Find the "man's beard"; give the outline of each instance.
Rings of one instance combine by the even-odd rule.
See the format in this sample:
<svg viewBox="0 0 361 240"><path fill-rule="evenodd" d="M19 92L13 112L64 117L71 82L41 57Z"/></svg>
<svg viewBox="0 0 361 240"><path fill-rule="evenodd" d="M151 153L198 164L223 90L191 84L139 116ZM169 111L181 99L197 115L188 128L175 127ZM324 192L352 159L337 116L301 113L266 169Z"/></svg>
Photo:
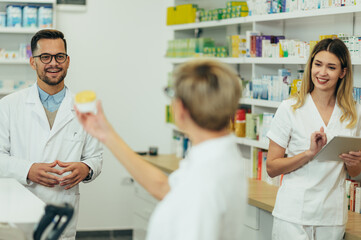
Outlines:
<svg viewBox="0 0 361 240"><path fill-rule="evenodd" d="M38 73L38 76L42 81L48 85L53 86L55 86L61 83L65 78L67 74L66 70L59 78L58 81L55 82L51 81L51 79L45 75L45 74L41 76Z"/></svg>

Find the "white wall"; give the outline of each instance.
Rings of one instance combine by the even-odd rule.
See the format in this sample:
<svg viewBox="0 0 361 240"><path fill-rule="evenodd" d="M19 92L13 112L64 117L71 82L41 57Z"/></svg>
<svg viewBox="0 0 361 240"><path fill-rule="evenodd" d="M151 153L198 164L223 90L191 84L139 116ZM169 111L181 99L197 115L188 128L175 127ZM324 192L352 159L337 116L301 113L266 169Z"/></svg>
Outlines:
<svg viewBox="0 0 361 240"><path fill-rule="evenodd" d="M57 28L65 33L68 44L68 51L71 61L66 83L73 92L88 89L95 90L102 101L107 116L117 131L135 151L146 151L150 145L159 146L159 153L169 153L171 149L171 128L165 124L165 105L170 101L163 96L162 87L166 85L167 73L164 58L166 47L166 10L163 6L164 0L156 0L150 1L144 0L136 1L114 0L88 0L86 12L57 11ZM79 230L124 229L132 227L132 205L133 186L125 184L127 173L112 155L105 148L103 172L95 182L81 186L80 217L78 225Z"/></svg>

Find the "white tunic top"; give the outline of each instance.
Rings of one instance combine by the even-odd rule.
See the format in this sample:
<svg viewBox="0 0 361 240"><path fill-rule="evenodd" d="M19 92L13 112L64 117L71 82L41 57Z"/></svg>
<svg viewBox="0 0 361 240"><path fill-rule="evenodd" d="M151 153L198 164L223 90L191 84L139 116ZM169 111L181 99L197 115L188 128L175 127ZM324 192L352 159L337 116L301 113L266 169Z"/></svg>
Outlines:
<svg viewBox="0 0 361 240"><path fill-rule="evenodd" d="M276 217L291 222L304 225L344 225L347 221L347 205L345 189L345 184L346 172L343 161L320 161L313 159L308 163L296 170L284 175L282 185L279 189L273 214ZM325 125L310 94L308 94L304 105L295 111L293 111L291 106L296 102L295 99L284 100L279 107L272 122L271 128L267 135L270 139L282 147L288 150L288 156L291 157L309 149L310 145L310 137L313 132L318 131L323 126L329 142L336 135L359 136L360 121L358 121L356 126L352 129L346 128L348 121L340 122L342 112L337 103L336 104L327 127ZM359 114L359 106L357 108Z"/></svg>
<svg viewBox="0 0 361 240"><path fill-rule="evenodd" d="M247 183L244 172L244 163L238 150L234 136L227 136L207 141L195 146L193 146L186 158L181 161L179 169L170 175L169 182L171 189L164 199L157 206L151 218L148 228L147 240L230 240L232 239L237 240L242 239L242 230L247 194Z"/></svg>

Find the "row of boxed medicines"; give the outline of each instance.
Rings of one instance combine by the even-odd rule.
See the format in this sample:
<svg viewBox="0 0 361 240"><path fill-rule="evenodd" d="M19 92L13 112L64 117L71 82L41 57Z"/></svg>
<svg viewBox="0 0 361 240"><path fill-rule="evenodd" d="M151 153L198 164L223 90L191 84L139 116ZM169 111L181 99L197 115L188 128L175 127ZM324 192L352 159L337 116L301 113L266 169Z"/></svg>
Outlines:
<svg viewBox="0 0 361 240"><path fill-rule="evenodd" d="M251 32L247 31L247 35L245 36L238 35L228 36L226 42L228 46L215 46L215 41L211 38L176 39L168 41L168 46L166 54L166 57L170 57L174 58L183 57L212 56L219 57L264 57L271 58L286 57L307 58L309 54L310 44L306 42L293 39L284 39L284 36L266 36L262 35L258 32Z"/></svg>
<svg viewBox="0 0 361 240"><path fill-rule="evenodd" d="M285 39L285 36L263 35L258 31L246 31L246 36L239 36L246 41L246 57L265 57L269 58L288 57L307 58L309 54L310 47L308 42L302 41L295 39Z"/></svg>
<svg viewBox="0 0 361 240"><path fill-rule="evenodd" d="M249 166L248 171L248 177L266 182L271 185L280 186L282 182L283 176L284 175L280 175L276 177L272 178L268 175L266 165L266 163L268 151L263 149L255 148L254 148L252 153L251 166Z"/></svg>
<svg viewBox="0 0 361 240"><path fill-rule="evenodd" d="M322 9L334 7L355 6L361 5L361 0L331 0L333 1L327 0L306 0L308 1L300 0L249 0L247 1L249 9L249 15L261 15L277 13L285 12L304 11L318 9Z"/></svg>
<svg viewBox="0 0 361 240"><path fill-rule="evenodd" d="M168 42L168 46L166 56L169 57L192 57L200 55L203 55L204 50L207 49L211 48L215 48L215 42L213 38L193 38L189 39L181 39L169 40Z"/></svg>
<svg viewBox="0 0 361 240"><path fill-rule="evenodd" d="M234 132L237 137L243 137L254 140L264 141L268 141L266 135L269 130L271 122L275 114L266 112L259 114L250 113L249 109L242 108L238 109L234 119L231 119L230 124L230 130Z"/></svg>
<svg viewBox="0 0 361 240"><path fill-rule="evenodd" d="M0 27L25 27L25 28L29 27L50 28L53 26L53 11L52 6L48 5L43 6L29 5L24 6L18 5L7 5L6 12L0 12Z"/></svg>
<svg viewBox="0 0 361 240"><path fill-rule="evenodd" d="M256 99L276 101L282 101L289 98L289 96L295 94L300 90L300 86L303 75L303 70L298 70L297 76L291 76L291 70L283 68L278 70L278 75L265 74L260 78L255 78L251 81L243 81L243 97Z"/></svg>
<svg viewBox="0 0 361 240"><path fill-rule="evenodd" d="M247 16L248 12L247 1L227 1L226 4L226 8L223 8L208 10L201 8L196 4L185 4L169 7L167 9L167 25L181 24L192 23L202 21L218 20L223 19L235 17Z"/></svg>
<svg viewBox="0 0 361 240"><path fill-rule="evenodd" d="M346 192L348 200L348 209L353 212L360 213L361 213L361 191L360 182L358 182L354 180L346 179Z"/></svg>
<svg viewBox="0 0 361 240"><path fill-rule="evenodd" d="M0 79L0 91L12 91L17 90L31 86L31 85L35 83L32 81L18 81L11 79Z"/></svg>
<svg viewBox="0 0 361 240"><path fill-rule="evenodd" d="M18 50L10 51L3 48L0 48L0 59L6 59L10 60L19 59L29 59L32 55L30 44L27 44L21 43Z"/></svg>

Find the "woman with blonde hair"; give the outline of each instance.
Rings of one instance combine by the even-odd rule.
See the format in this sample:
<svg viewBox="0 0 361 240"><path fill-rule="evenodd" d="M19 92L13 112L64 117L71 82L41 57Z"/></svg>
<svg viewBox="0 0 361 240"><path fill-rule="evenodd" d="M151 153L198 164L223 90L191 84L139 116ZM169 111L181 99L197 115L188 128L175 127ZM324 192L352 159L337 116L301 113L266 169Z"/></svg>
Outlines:
<svg viewBox="0 0 361 240"><path fill-rule="evenodd" d="M270 130L267 135L270 140L267 162L267 172L272 177L284 174L282 185L279 189L273 214L274 218L272 239L276 240L297 239L338 240L343 238L347 216L347 203L345 185L346 173L353 177L358 175L361 171L361 152L350 152L339 155L341 161L319 161L315 156L327 142L337 135L360 136L360 128L361 124L358 117L360 113L360 106L355 104L352 94L353 86L352 68L349 51L343 42L338 39L324 39L315 46L310 56L306 66L300 91L289 99L282 102L277 111ZM284 156L287 149L287 157Z"/></svg>
<svg viewBox="0 0 361 240"><path fill-rule="evenodd" d="M147 240L235 240L242 239L242 231L247 201L247 182L244 172L243 163L235 138L229 131L229 120L236 112L241 92L239 79L236 73L228 66L215 60L197 59L180 65L174 73L174 88L167 88L166 92L172 99L175 122L179 129L188 135L193 144L185 158L180 163L179 169L168 176L133 152L115 131L107 120L99 103L98 106L98 114L94 114L77 112L77 116L85 130L105 144L135 179L140 184L156 198L160 201L150 219L147 235Z"/></svg>

